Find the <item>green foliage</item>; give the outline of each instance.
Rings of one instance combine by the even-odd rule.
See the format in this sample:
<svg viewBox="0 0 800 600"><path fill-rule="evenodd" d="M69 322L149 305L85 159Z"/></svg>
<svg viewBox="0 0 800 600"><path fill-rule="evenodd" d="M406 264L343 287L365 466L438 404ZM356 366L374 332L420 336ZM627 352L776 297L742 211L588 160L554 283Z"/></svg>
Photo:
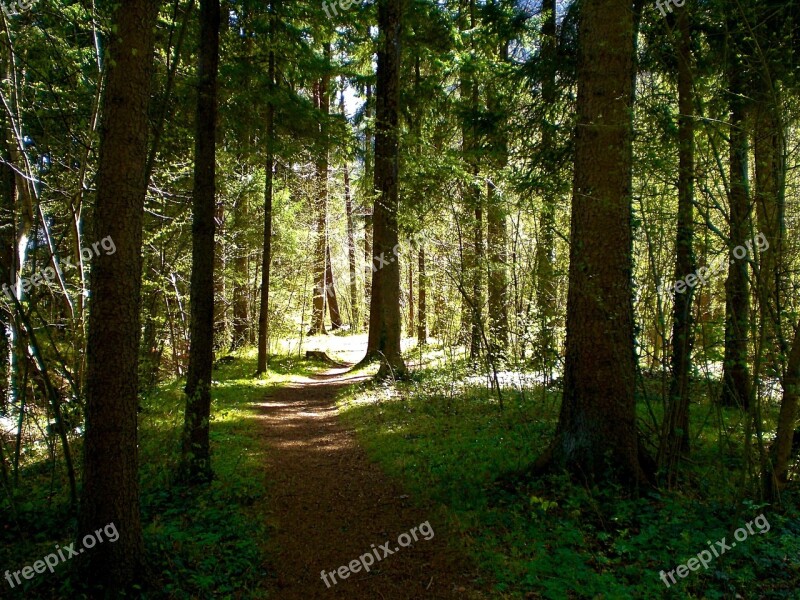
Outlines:
<svg viewBox="0 0 800 600"><path fill-rule="evenodd" d="M746 504L738 511L726 485L727 474L707 468L718 441L710 424L697 451L703 464L689 478L704 483L677 493L646 493L637 498L627 496L622 488L586 488L558 475L519 483L513 491L497 483L501 476L518 471L545 450L558 414L554 401L539 389L525 393L507 391L506 410L502 413L485 388L466 386L464 369L430 368L416 373L414 379L393 391L370 384L353 387L342 400L345 419L354 427L373 458L417 495L444 504L448 519L459 529L462 544L489 576L499 598L571 598L621 599L634 598L715 598L750 597L756 588L761 598L795 598L800 576L800 539L797 535L800 514L790 498L785 499L787 510L782 514L761 505ZM710 564L708 571L693 572L668 590L659 577L660 570L671 571L707 547L706 540L731 539L733 531L763 512L771 525L769 533L753 536Z"/></svg>
<svg viewBox="0 0 800 600"><path fill-rule="evenodd" d="M147 590L131 592L134 597L182 599L203 598L262 598L265 575L263 549L268 539L262 508L268 500L266 474L263 463L267 449L260 432L256 404L280 378L254 380L255 360L252 352L238 353L234 362L215 371L211 428L212 462L215 478L210 485L192 489L174 485L173 480L178 463L185 402L181 380L163 385L142 400L140 419L141 505L146 549L152 570ZM63 497L54 506L47 462L43 460L26 469L27 500L18 504L16 521L6 523L0 530L0 563L13 572L51 552L55 543L68 544L76 526ZM20 596L3 591L26 598L89 598L71 575L68 563L56 568L55 574L37 575ZM285 374L310 369L307 363L282 357L274 362Z"/></svg>

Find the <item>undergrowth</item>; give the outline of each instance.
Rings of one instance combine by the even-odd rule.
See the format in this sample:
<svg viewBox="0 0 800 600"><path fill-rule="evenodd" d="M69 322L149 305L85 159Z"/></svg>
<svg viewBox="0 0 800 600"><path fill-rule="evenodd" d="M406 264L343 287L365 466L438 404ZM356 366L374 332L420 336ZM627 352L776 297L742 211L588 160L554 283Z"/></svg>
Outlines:
<svg viewBox="0 0 800 600"><path fill-rule="evenodd" d="M737 463L739 443L721 452L715 419L695 419L703 426L692 434L695 446L682 488L670 492L652 490L634 498L621 489L586 486L561 475L519 482L516 488L498 485L498 479L527 465L547 447L557 422L558 393L539 387L503 390L503 408L485 386L474 384L473 369L464 362L445 366L433 362L396 387L374 382L351 387L339 401L345 418L374 459L418 496L442 504L460 539L456 542L474 558L498 598L596 599L663 598L800 598L800 523L796 495L786 495L781 511L740 497L739 474L720 463L724 455L730 464ZM708 547L706 542L733 538L734 530L763 513L771 527L767 533L757 533L709 564L709 569L692 572L667 588L658 573L674 569ZM726 436L740 417L728 412L719 415ZM653 409L640 402L639 412L643 420ZM702 414L701 407L692 407L696 414Z"/></svg>

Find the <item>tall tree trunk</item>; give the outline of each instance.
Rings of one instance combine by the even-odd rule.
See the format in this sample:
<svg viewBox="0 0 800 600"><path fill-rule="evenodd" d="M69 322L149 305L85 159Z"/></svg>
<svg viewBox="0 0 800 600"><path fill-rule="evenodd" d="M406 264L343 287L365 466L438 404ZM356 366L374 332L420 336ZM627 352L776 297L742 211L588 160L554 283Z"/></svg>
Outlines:
<svg viewBox="0 0 800 600"><path fill-rule="evenodd" d="M629 485L649 480L639 450L635 406L635 364L632 274L632 81L634 73L633 48L634 24L631 0L585 0L580 22L577 111L578 119L575 143L575 167L572 214L565 374L563 400L555 441L535 467L555 466L592 479L613 478Z"/></svg>
<svg viewBox="0 0 800 600"><path fill-rule="evenodd" d="M465 171L471 176L465 192L465 205L473 213L471 247L465 253L466 280L463 287L464 313L467 317L470 359L475 359L480 355L482 334L483 299L482 288L482 267L484 260L483 235L483 213L481 187L478 182L480 174L476 120L479 118L479 92L475 74L477 68L474 41L471 41L471 60L462 68L461 79L461 98L467 114L462 124L462 149ZM476 26L475 7L475 0L465 0L462 18L462 30L474 30Z"/></svg>
<svg viewBox="0 0 800 600"><path fill-rule="evenodd" d="M138 347L140 336L140 304L142 269L142 228L146 190L145 172L147 153L148 110L158 3L153 0L129 0L116 8L107 51L109 55L103 104L94 228L95 240L111 235L117 250L113 255L100 254L92 261L91 280L92 293L88 330L86 393L86 425L84 443L83 483L79 534L86 534L114 522L120 538L99 552L90 552L83 556L86 581L110 594L119 595L130 591L134 582L142 578L145 558L139 508L139 488L137 424L138 390Z"/></svg>
<svg viewBox="0 0 800 600"><path fill-rule="evenodd" d="M327 252L328 248L327 229L328 194L328 171L329 167L328 148L328 126L326 118L329 112L329 90L330 76L327 72L316 85L316 107L322 114L322 121L319 127L321 138L320 154L316 164L316 176L318 189L317 216L317 237L314 258L315 262L312 319L309 335L325 334L325 311L328 294L326 287L327 275ZM329 42L325 47L324 51L327 63L330 59L331 50Z"/></svg>
<svg viewBox="0 0 800 600"><path fill-rule="evenodd" d="M219 42L221 18L220 0L200 0L200 47L198 77L198 91L196 121L194 185L193 193L192 248L190 347L189 360L185 390L187 398L181 469L183 477L192 482L205 482L212 477L209 440L214 331L214 253L216 180L217 81L219 58Z"/></svg>
<svg viewBox="0 0 800 600"><path fill-rule="evenodd" d="M372 245L371 241L372 223L372 214L368 212L368 208L365 203L364 208L364 305L365 308L363 324L365 329L369 328L371 297L372 260ZM371 83L366 85L365 119L367 123L365 130L364 179L367 183L368 192L367 196L371 196L374 192L373 147L372 122L373 90Z"/></svg>
<svg viewBox="0 0 800 600"><path fill-rule="evenodd" d="M270 276L272 249L273 206L273 192L275 165L274 147L275 141L275 111L274 96L275 84L274 15L270 15L269 35L270 45L268 60L268 76L269 98L267 103L266 126L266 153L265 168L264 215L259 313L257 369L255 375L259 376L266 372L268 359L269 308L270 292ZM270 8L274 10L272 3Z"/></svg>
<svg viewBox="0 0 800 600"><path fill-rule="evenodd" d="M246 237L242 232L250 221L248 196L243 194L234 211L234 220L233 227L237 240L233 262L234 279L233 284L232 315L232 333L231 350L236 350L246 345L248 338L249 304L248 299L249 293L248 278L248 258L249 250Z"/></svg>
<svg viewBox="0 0 800 600"><path fill-rule="evenodd" d="M759 230L766 238L770 251L760 255L760 269L757 283L761 326L763 330L763 346L766 352L768 369L772 377L780 373L779 356L782 346L780 337L781 289L785 202L784 193L785 167L784 155L785 135L780 114L780 103L777 90L771 90L761 97L756 110L754 142L756 189L755 195L756 211Z"/></svg>
<svg viewBox="0 0 800 600"><path fill-rule="evenodd" d="M552 182L546 188L543 196L539 222L539 238L536 250L536 274L539 326L538 341L543 371L548 382L556 361L554 326L556 311L557 294L555 278L555 217L557 201L556 183ZM542 99L545 112L542 125L542 147L545 153L546 172L555 173L557 168L554 156L555 152L554 117L557 101L557 89L556 80L558 59L556 19L556 0L545 0L544 8L546 12L542 26L542 62L543 66Z"/></svg>
<svg viewBox="0 0 800 600"><path fill-rule="evenodd" d="M678 217L676 247L675 282L696 271L696 263L693 251L694 203L694 83L691 52L691 26L686 9L677 12L677 20L679 41L678 46L679 142ZM692 315L693 287L682 293L674 292L673 326L671 372L668 407L665 419L665 428L659 452L659 464L666 468L671 478L678 457L689 453L689 407L691 364L691 354L693 346L693 320Z"/></svg>
<svg viewBox="0 0 800 600"><path fill-rule="evenodd" d="M409 285L408 294L408 335L410 336L414 330L415 326L414 297L414 293L413 260L410 260L408 266L408 287Z"/></svg>
<svg viewBox="0 0 800 600"><path fill-rule="evenodd" d="M224 202L220 201L216 203L215 216L216 234L215 238L214 267L214 340L213 349L217 351L227 346L228 327L226 293L227 289L225 275L226 262L224 240L225 209Z"/></svg>
<svg viewBox="0 0 800 600"><path fill-rule="evenodd" d="M343 163L343 172L345 203L346 222L347 230L347 241L349 276L350 314L351 331L359 331L361 327L359 311L360 300L357 296L356 255L355 230L354 224L352 199L351 194L349 165L346 157ZM346 121L346 116L344 100L344 88L340 96L340 111L343 117Z"/></svg>
<svg viewBox="0 0 800 600"><path fill-rule="evenodd" d="M504 354L508 344L508 293L506 212L502 198L497 194L497 190L494 184L490 182L487 189L487 244L489 251L488 301L492 349L495 354Z"/></svg>
<svg viewBox="0 0 800 600"><path fill-rule="evenodd" d="M417 332L417 340L419 345L423 346L427 344L427 305L426 288L427 284L426 263L426 257L424 247L420 245L418 257L418 309Z"/></svg>
<svg viewBox="0 0 800 600"><path fill-rule="evenodd" d="M783 388L784 392L779 415L776 438L771 449L773 462L772 472L764 473L764 486L770 498L775 499L785 487L788 481L788 474L797 420L797 409L800 396L800 324L797 325L790 353L789 360L783 382Z"/></svg>
<svg viewBox="0 0 800 600"><path fill-rule="evenodd" d="M751 384L748 366L748 330L750 319L750 298L747 272L748 262L733 255L736 249L748 240L750 210L748 194L748 141L742 79L742 67L731 34L729 34L729 55L728 74L731 117L730 132L730 183L729 200L730 208L729 269L725 286L726 294L725 339L723 366L723 387L720 402L725 406L738 406L744 409L749 407ZM730 31L736 31L735 23L729 22Z"/></svg>
<svg viewBox="0 0 800 600"><path fill-rule="evenodd" d="M378 376L405 376L406 368L401 352L400 279L400 266L397 257L398 242L399 172L399 137L398 116L399 110L402 13L402 0L378 0L378 19L381 38L378 54L375 159L375 188L379 195L373 210L373 265L383 265L373 270L368 345L364 362L375 359L382 360Z"/></svg>
<svg viewBox="0 0 800 600"><path fill-rule="evenodd" d="M508 344L508 296L507 247L508 243L506 221L507 217L505 203L494 182L490 180L487 184L487 228L488 274L487 282L488 308L490 327L490 342L493 354L504 355ZM489 109L496 119L493 143L495 178L508 165L507 106L500 91L492 87L488 96ZM508 59L508 43L504 40L501 44L498 56L500 62L504 64Z"/></svg>
<svg viewBox="0 0 800 600"><path fill-rule="evenodd" d="M336 294L332 266L331 254L329 244L326 247L326 293L331 322L331 330L340 330L343 324L341 317L338 301Z"/></svg>

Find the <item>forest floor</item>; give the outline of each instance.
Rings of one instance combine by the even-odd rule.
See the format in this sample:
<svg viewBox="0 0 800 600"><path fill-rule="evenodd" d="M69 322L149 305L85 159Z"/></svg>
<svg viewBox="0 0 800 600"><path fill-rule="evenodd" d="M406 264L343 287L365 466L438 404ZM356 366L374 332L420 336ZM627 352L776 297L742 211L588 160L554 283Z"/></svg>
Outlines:
<svg viewBox="0 0 800 600"><path fill-rule="evenodd" d="M449 540L448 528L434 508L420 505L368 458L351 431L339 419L336 397L343 388L367 379L367 375L350 373L348 368L336 368L321 374L305 377L295 376L292 383L274 390L264 400L260 411L263 422L263 436L270 448L267 472L274 494L267 518L270 542L269 564L278 571L272 589L274 597L288 600L326 597L399 599L420 598L485 598L481 592L473 589L474 569ZM356 571L343 579L335 571L352 563ZM327 573L326 582L320 577L323 570ZM365 573L364 564L371 570Z"/></svg>

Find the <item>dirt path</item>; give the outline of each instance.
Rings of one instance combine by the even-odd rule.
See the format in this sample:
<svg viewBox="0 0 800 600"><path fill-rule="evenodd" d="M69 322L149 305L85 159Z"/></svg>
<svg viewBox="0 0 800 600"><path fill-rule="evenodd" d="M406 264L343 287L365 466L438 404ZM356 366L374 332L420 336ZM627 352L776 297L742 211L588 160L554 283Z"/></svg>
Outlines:
<svg viewBox="0 0 800 600"><path fill-rule="evenodd" d="M466 562L447 546L448 534L443 523L434 519L434 511L416 508L398 485L389 480L357 444L353 434L340 423L334 401L336 391L359 380L344 369L334 369L323 375L303 378L270 394L263 402L264 435L272 449L268 461L269 479L274 483L273 502L269 516L271 553L270 566L278 572L272 588L272 597L282 599L334 598L400 600L431 598L488 598L471 588L474 576ZM374 562L367 573L359 563L358 571L342 579L335 571L366 554L363 563ZM410 547L399 547L398 538L426 521L430 522L433 538L425 526L401 541ZM323 569L335 575L327 577L329 588L320 576ZM384 556L386 549L393 554Z"/></svg>

